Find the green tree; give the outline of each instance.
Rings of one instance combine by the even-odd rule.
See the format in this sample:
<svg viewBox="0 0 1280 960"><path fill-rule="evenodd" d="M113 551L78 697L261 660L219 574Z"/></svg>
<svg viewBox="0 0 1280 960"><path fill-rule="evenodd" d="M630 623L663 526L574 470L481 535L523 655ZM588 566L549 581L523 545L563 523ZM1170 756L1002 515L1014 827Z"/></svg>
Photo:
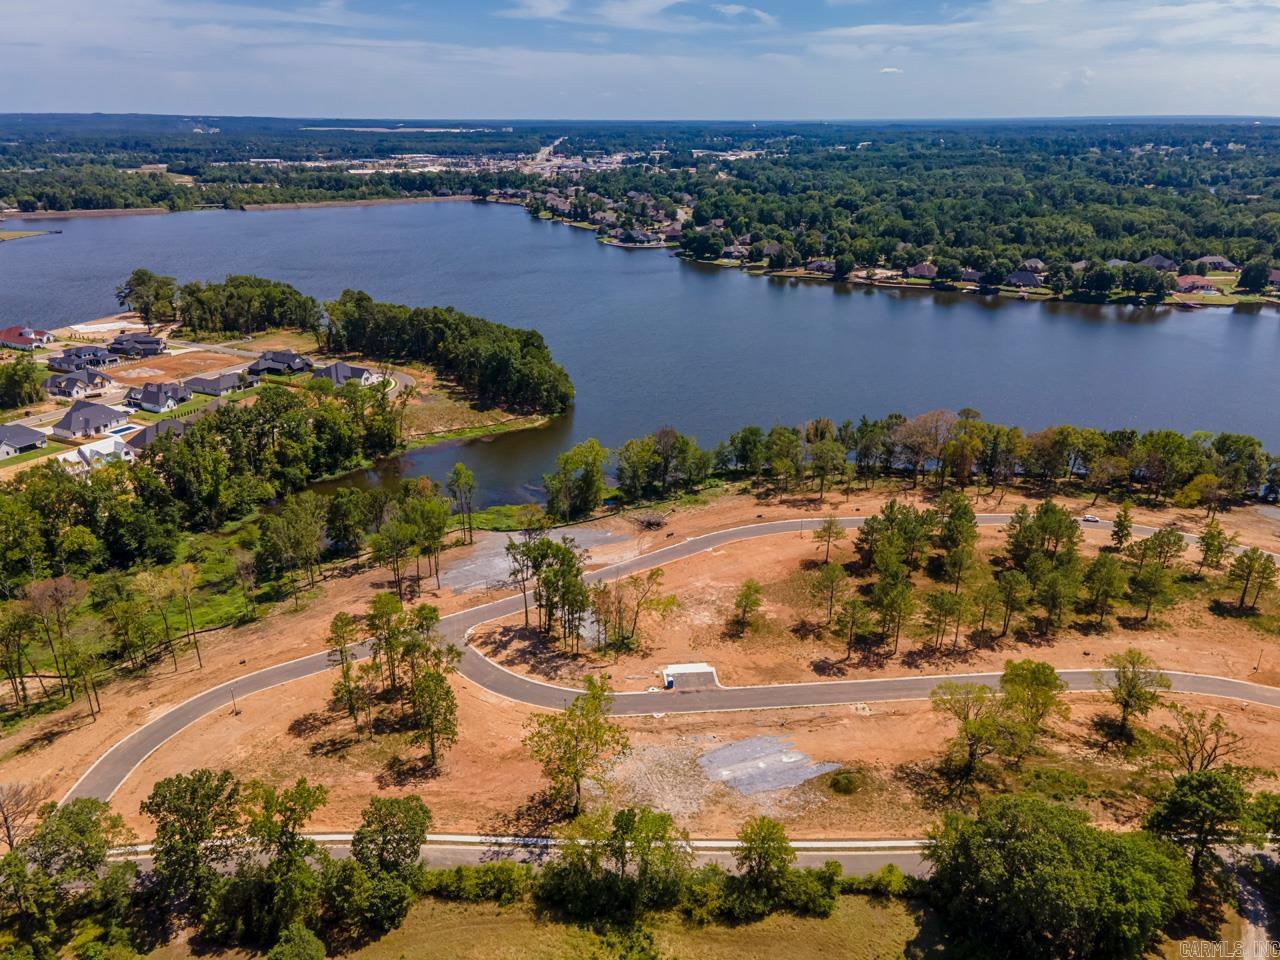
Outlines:
<svg viewBox="0 0 1280 960"><path fill-rule="evenodd" d="M474 542L473 510L476 485L474 474L462 462L455 464L446 482L446 488L453 499L459 514L463 519L463 524L467 542Z"/></svg>
<svg viewBox="0 0 1280 960"><path fill-rule="evenodd" d="M1073 960L1081 957L1136 959L1144 955L1158 932L1187 907L1192 881L1188 865L1177 849L1144 833L1110 833L1090 826L1085 813L1026 795L984 798L973 818L949 813L931 836L924 855L933 867L927 885L950 930L980 950L999 943L1001 953L1037 960Z"/></svg>
<svg viewBox="0 0 1280 960"><path fill-rule="evenodd" d="M391 571L398 598L404 600L403 581L406 565L410 556L414 553L419 540L419 533L412 524L404 520L397 519L383 525L381 529L370 538L373 562L380 566L385 566Z"/></svg>
<svg viewBox="0 0 1280 960"><path fill-rule="evenodd" d="M1015 759L1021 759L1031 750L1044 731L1046 723L1051 717L1066 718L1069 714L1069 707L1062 697L1069 687L1049 663L1025 659L1007 661L1000 679L1000 687L1003 703L1005 732L1009 740L1008 750Z"/></svg>
<svg viewBox="0 0 1280 960"><path fill-rule="evenodd" d="M1249 798L1237 772L1223 769L1211 769L1178 775L1171 789L1158 801L1146 820L1145 828L1189 851L1192 874L1199 883L1205 878L1208 866L1218 861L1216 848L1235 845L1241 842L1249 811Z"/></svg>
<svg viewBox="0 0 1280 960"><path fill-rule="evenodd" d="M1205 524L1198 538L1201 555L1197 573L1201 574L1206 566L1214 570L1219 569L1226 556L1234 551L1237 545L1237 537L1233 534L1228 535L1217 518L1210 518Z"/></svg>
<svg viewBox="0 0 1280 960"><path fill-rule="evenodd" d="M1132 722L1134 717L1145 717L1159 701L1159 691L1171 689L1170 680L1150 657L1136 648L1129 648L1124 651L1107 656L1104 661L1110 673L1100 673L1097 678L1097 687L1108 692L1113 704L1119 709L1119 732L1127 739L1132 737Z"/></svg>
<svg viewBox="0 0 1280 960"><path fill-rule="evenodd" d="M278 941L266 954L266 960L325 960L327 951L321 940L302 922L294 922L284 929Z"/></svg>
<svg viewBox="0 0 1280 960"><path fill-rule="evenodd" d="M583 783L589 780L600 783L614 761L629 750L629 740L624 730L609 719L610 691L606 680L592 675L587 678L584 692L575 698L562 712L531 717L523 743L535 761L539 763L548 782L552 800L567 807L572 817L581 813Z"/></svg>
<svg viewBox="0 0 1280 960"><path fill-rule="evenodd" d="M240 784L228 770L216 772L201 768L186 774L178 774L158 781L141 805L141 811L155 822L152 856L154 876L165 896L181 908L189 908L193 915L200 916L212 905L212 899L218 887L220 869L235 853L234 842L240 831Z"/></svg>
<svg viewBox="0 0 1280 960"><path fill-rule="evenodd" d="M762 589L759 583L753 579L748 579L741 586L735 595L733 603L733 610L730 622L730 629L737 636L743 635L753 622L763 603Z"/></svg>
<svg viewBox="0 0 1280 960"><path fill-rule="evenodd" d="M404 874L420 861L421 851L433 822L432 813L419 796L410 795L402 797L373 797L362 813L361 824L352 837L351 856L368 870L399 874Z"/></svg>
<svg viewBox="0 0 1280 960"><path fill-rule="evenodd" d="M1271 266L1265 259L1256 259L1248 262L1241 269L1238 286L1242 289L1251 293L1258 293L1265 289L1270 283Z"/></svg>
<svg viewBox="0 0 1280 960"><path fill-rule="evenodd" d="M1163 606L1171 602L1173 597L1171 576L1168 569L1154 564L1148 564L1130 580L1130 591L1135 601L1144 606L1143 623L1147 622L1154 607Z"/></svg>
<svg viewBox="0 0 1280 960"><path fill-rule="evenodd" d="M997 692L984 684L953 681L948 680L938 684L929 694L933 711L951 716L957 723L956 733L948 745L948 758L945 771L955 784L962 786L970 785L981 771L983 760L1001 748L1004 738L1005 722L1003 702Z"/></svg>
<svg viewBox="0 0 1280 960"><path fill-rule="evenodd" d="M832 621L834 608L842 593L848 584L848 576L841 565L828 562L819 567L815 574L811 586L813 593L825 607L825 624L829 625Z"/></svg>
<svg viewBox="0 0 1280 960"><path fill-rule="evenodd" d="M1087 567L1084 577L1090 607L1097 614L1099 625L1103 624L1115 599L1123 595L1128 583L1128 575L1120 561L1114 554L1100 553Z"/></svg>
<svg viewBox="0 0 1280 960"><path fill-rule="evenodd" d="M428 746L428 761L433 768L438 765L440 751L450 749L456 742L458 735L457 708L456 698L444 673L437 669L427 668L413 678L409 691L411 711L415 731L414 738L416 742L425 742Z"/></svg>
<svg viewBox="0 0 1280 960"><path fill-rule="evenodd" d="M1003 613L1001 636L1007 635L1013 615L1025 608L1031 592L1031 586L1025 574L1017 570L1002 571L996 581L1000 596L1000 603Z"/></svg>
<svg viewBox="0 0 1280 960"><path fill-rule="evenodd" d="M547 494L547 512L558 518L568 520L588 515L598 508L602 500L605 487L603 467L609 458L609 451L592 438L559 455L555 472L544 477L544 484Z"/></svg>
<svg viewBox="0 0 1280 960"><path fill-rule="evenodd" d="M836 517L832 516L824 519L814 532L813 539L824 545L824 564L830 563L830 552L832 543L841 539L844 534L844 529Z"/></svg>
<svg viewBox="0 0 1280 960"><path fill-rule="evenodd" d="M842 602L834 624L836 632L845 639L846 647L846 661L852 658L853 650L859 636L870 629L872 621L871 615L864 601L856 596L850 596Z"/></svg>
<svg viewBox="0 0 1280 960"><path fill-rule="evenodd" d="M766 816L756 816L745 822L738 832L734 856L737 871L733 900L733 911L739 919L759 918L773 911L783 898L796 854L781 824Z"/></svg>
<svg viewBox="0 0 1280 960"><path fill-rule="evenodd" d="M1236 555L1228 570L1227 581L1240 586L1240 593L1236 604L1238 609L1243 610L1247 605L1252 609L1256 609L1261 595L1275 586L1278 572L1274 558L1256 547L1249 547ZM1253 593L1252 599L1248 598L1251 589Z"/></svg>

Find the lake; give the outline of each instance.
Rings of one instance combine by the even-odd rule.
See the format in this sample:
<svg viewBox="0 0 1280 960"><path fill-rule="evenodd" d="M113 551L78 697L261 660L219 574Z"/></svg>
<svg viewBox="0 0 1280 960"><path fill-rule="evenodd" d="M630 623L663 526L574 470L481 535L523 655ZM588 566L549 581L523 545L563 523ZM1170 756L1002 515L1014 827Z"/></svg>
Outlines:
<svg viewBox="0 0 1280 960"><path fill-rule="evenodd" d="M591 435L609 446L669 423L710 446L744 424L796 424L818 415L839 419L969 406L991 419L1035 429L1052 424L1248 432L1279 451L1280 313L1270 309L1178 311L1009 301L958 294L878 290L750 277L740 272L684 263L664 251L619 249L600 244L587 232L529 218L520 207L450 202L255 212L224 211L29 222L28 228L63 230L60 235L0 243L0 324L64 325L113 312L115 286L139 265L189 281L250 272L286 281L323 300L353 286L382 299L412 304L448 304L502 323L539 329L578 388L575 410L548 428L412 452L365 475L365 483L398 474L442 476L458 458L473 466L487 503L531 497L557 452Z"/></svg>

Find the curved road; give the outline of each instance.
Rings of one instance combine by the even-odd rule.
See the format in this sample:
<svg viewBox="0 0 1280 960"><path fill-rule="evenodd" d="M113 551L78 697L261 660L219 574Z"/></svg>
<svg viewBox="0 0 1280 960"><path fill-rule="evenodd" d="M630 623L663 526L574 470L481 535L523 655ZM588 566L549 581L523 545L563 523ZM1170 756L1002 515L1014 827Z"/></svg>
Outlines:
<svg viewBox="0 0 1280 960"><path fill-rule="evenodd" d="M925 699L940 680L958 678L995 685L999 680L998 672L814 682L741 687L711 686L686 690L615 693L612 712L620 715L667 714L836 705L852 703ZM109 799L137 767L158 748L197 720L244 697L330 669L327 650L256 671L202 692L142 726L107 750L73 786L63 801L84 796ZM467 634L478 625L522 611L523 600L519 594L441 618L441 635L464 651L457 670L469 680L503 697L545 709L563 709L580 692L513 673L485 657L466 642ZM589 573L587 580L615 579L729 544L762 536L811 531L817 526L814 520L780 520L736 527L691 538ZM1173 690L1280 707L1280 689L1234 679L1168 671ZM1072 691L1091 691L1096 688L1097 671L1087 669L1059 670ZM1010 515L978 515L979 526L1004 525ZM860 527L865 517L840 518L845 529ZM1089 528L1110 529L1109 522L1089 523ZM1150 534L1155 528L1135 526L1134 533ZM367 644L356 648L360 656L368 656Z"/></svg>

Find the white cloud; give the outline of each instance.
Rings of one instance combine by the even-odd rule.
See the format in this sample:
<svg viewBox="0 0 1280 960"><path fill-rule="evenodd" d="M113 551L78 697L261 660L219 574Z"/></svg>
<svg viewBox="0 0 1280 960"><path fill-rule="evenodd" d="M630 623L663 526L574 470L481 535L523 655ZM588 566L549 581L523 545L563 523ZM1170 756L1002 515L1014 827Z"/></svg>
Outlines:
<svg viewBox="0 0 1280 960"><path fill-rule="evenodd" d="M755 7L751 7L736 3L728 3L724 4L713 4L711 8L727 17L735 18L746 17L753 18L761 24L768 26L777 26L778 22L777 18L765 11Z"/></svg>
<svg viewBox="0 0 1280 960"><path fill-rule="evenodd" d="M904 72L902 68L891 66L881 67L879 72L882 74L901 74Z"/></svg>

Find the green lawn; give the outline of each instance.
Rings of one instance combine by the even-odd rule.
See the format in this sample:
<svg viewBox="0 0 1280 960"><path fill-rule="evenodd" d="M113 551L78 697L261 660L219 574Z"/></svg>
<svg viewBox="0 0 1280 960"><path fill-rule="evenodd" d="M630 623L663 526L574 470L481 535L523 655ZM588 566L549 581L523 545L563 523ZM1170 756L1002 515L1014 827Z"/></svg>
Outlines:
<svg viewBox="0 0 1280 960"><path fill-rule="evenodd" d="M23 453L0 461L0 466L6 467L54 455L70 449L71 445L54 439L50 437L44 447Z"/></svg>
<svg viewBox="0 0 1280 960"><path fill-rule="evenodd" d="M899 901L843 896L833 916L827 919L805 919L777 915L759 923L736 926L691 927L674 918L659 918L651 924L660 957L682 960L767 960L783 956L792 960L895 960L904 956L939 957L945 955L933 924ZM604 960L618 955L600 935L586 928L538 919L528 906L463 905L427 900L414 906L402 927L376 942L346 955L352 960ZM153 960L183 960L193 955L188 945L176 943L150 954Z"/></svg>
<svg viewBox="0 0 1280 960"><path fill-rule="evenodd" d="M216 398L198 393L190 400L178 406L174 410L162 413L156 413L140 410L133 414L131 418L147 423L153 423L164 419L179 418L193 413L203 408ZM252 392L252 389L231 395L236 398Z"/></svg>

